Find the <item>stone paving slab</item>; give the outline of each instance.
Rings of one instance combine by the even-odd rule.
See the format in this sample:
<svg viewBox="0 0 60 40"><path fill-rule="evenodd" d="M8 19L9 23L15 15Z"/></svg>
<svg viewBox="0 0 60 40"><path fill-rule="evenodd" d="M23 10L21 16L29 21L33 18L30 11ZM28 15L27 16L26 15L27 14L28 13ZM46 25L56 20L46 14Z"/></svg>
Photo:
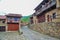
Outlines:
<svg viewBox="0 0 60 40"><path fill-rule="evenodd" d="M22 27L23 33L24 36L30 40L60 40L60 39L58 39L53 37L47 36L49 35L44 35L32 30L27 27Z"/></svg>
<svg viewBox="0 0 60 40"><path fill-rule="evenodd" d="M19 35L19 33L17 32L0 32L0 40L27 40L27 37L26 39L23 35Z"/></svg>
<svg viewBox="0 0 60 40"><path fill-rule="evenodd" d="M23 32L22 36L21 34L20 36L18 32L0 32L0 40L60 40L60 39L55 38L45 35L39 33L32 30L27 27L22 27L22 29L21 29Z"/></svg>

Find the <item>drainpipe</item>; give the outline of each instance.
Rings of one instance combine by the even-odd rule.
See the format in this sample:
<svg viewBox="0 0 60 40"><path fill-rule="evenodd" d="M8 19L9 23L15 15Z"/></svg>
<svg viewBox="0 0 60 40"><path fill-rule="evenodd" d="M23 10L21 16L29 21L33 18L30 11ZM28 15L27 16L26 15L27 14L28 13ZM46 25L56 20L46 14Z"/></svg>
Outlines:
<svg viewBox="0 0 60 40"><path fill-rule="evenodd" d="M6 32L8 31L8 27L7 20L7 16L6 18Z"/></svg>

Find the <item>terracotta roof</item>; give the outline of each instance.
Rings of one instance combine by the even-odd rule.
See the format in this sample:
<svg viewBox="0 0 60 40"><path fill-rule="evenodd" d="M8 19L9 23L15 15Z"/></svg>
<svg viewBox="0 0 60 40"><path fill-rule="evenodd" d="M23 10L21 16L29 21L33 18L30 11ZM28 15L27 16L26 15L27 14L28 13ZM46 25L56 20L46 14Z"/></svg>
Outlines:
<svg viewBox="0 0 60 40"><path fill-rule="evenodd" d="M6 16L18 17L22 17L22 15L20 14L7 14Z"/></svg>
<svg viewBox="0 0 60 40"><path fill-rule="evenodd" d="M6 16L4 16L0 15L0 19L6 19Z"/></svg>

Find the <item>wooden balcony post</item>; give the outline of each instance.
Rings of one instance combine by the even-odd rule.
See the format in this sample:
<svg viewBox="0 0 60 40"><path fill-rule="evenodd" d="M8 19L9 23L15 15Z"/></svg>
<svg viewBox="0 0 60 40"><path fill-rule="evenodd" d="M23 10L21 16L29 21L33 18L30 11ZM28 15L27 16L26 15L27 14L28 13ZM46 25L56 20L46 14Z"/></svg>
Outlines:
<svg viewBox="0 0 60 40"><path fill-rule="evenodd" d="M37 18L36 16L33 16L33 22L34 24L38 23Z"/></svg>

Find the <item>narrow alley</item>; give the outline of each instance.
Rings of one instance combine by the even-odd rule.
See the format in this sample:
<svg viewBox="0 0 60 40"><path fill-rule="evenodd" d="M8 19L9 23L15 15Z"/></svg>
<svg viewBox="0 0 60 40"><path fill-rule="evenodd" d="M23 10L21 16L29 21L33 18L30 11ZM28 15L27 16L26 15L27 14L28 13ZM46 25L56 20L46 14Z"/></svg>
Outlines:
<svg viewBox="0 0 60 40"><path fill-rule="evenodd" d="M21 30L22 30L23 34L21 35L20 36L18 32L0 32L0 40L58 40L60 39L55 38L45 35L41 34L30 29L26 26L23 26Z"/></svg>
<svg viewBox="0 0 60 40"><path fill-rule="evenodd" d="M60 0L0 0L0 40L60 40Z"/></svg>
<svg viewBox="0 0 60 40"><path fill-rule="evenodd" d="M45 35L41 34L30 29L26 26L25 26L23 27L22 28L22 29L24 37L28 38L28 40L60 40L56 38L55 38Z"/></svg>

